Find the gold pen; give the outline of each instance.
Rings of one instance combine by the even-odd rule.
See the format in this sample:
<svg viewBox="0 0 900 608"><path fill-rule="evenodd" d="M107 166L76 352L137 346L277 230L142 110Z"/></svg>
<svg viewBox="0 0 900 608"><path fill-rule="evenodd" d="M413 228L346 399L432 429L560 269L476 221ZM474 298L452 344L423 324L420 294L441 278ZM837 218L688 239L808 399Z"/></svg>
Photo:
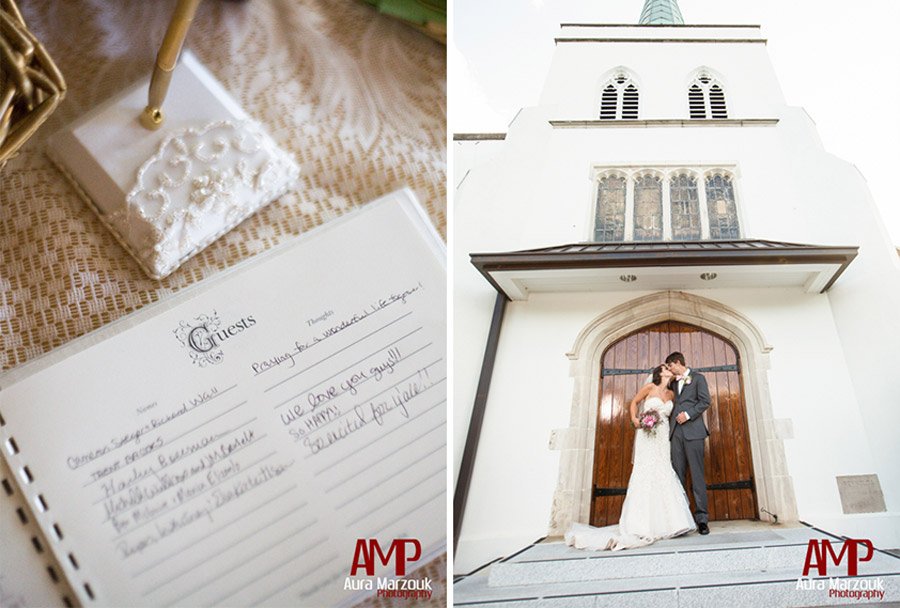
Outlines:
<svg viewBox="0 0 900 608"><path fill-rule="evenodd" d="M169 87L176 64L200 0L179 0L169 24L163 41L157 56L149 87L148 104L140 116L140 123L146 128L152 130L158 129L163 121L163 114L161 108Z"/></svg>

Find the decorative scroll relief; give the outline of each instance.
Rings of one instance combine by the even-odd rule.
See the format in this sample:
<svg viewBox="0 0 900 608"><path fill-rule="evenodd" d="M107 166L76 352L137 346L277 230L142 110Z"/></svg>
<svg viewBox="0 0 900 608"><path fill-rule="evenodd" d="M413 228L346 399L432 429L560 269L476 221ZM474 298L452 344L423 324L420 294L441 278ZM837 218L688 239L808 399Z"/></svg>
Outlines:
<svg viewBox="0 0 900 608"><path fill-rule="evenodd" d="M219 121L198 129L188 128L173 132L165 138L154 155L140 167L134 186L127 196L125 208L109 215L108 219L132 247L134 253L147 268L160 277L168 274L189 257L260 208L286 192L297 180L300 169L292 156L279 148L258 123L251 121Z"/></svg>

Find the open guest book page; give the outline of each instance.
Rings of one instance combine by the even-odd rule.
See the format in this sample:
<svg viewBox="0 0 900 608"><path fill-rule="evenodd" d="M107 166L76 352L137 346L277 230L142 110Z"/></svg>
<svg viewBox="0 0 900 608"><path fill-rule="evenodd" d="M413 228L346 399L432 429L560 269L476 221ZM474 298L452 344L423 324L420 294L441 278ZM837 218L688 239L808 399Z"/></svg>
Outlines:
<svg viewBox="0 0 900 608"><path fill-rule="evenodd" d="M356 553L359 539L387 550L395 539L413 539L404 546L406 576L445 550L446 296L445 248L411 193L402 190L333 221L287 244L138 312L0 378L1 449L58 565L82 605L105 606L316 606L353 605L370 593L348 579L396 577L396 562ZM352 565L363 561L375 570L350 576Z"/></svg>

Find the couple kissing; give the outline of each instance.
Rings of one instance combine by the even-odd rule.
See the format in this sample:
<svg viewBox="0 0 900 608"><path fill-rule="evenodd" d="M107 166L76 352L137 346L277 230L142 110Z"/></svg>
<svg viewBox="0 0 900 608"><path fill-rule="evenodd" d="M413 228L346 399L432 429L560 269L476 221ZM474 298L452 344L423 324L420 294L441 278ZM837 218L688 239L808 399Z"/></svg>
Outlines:
<svg viewBox="0 0 900 608"><path fill-rule="evenodd" d="M682 353L674 352L666 358L665 363L654 368L649 382L640 389L630 403L630 417L636 431L633 467L618 525L599 528L577 523L565 534L566 543L579 549L616 550L645 546L661 539L676 537L696 530L701 534L709 534L707 499L704 465L704 443L709 433L702 416L711 403L707 382L703 375L690 369ZM691 513L684 487L688 468L691 472L695 511Z"/></svg>

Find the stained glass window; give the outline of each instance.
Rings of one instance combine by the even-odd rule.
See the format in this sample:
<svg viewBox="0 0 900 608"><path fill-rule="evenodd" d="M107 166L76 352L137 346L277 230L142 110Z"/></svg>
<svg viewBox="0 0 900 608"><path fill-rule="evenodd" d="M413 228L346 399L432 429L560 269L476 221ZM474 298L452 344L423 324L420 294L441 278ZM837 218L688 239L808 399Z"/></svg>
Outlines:
<svg viewBox="0 0 900 608"><path fill-rule="evenodd" d="M701 238L701 232L700 209L697 182L694 177L686 174L672 176L670 184L671 218L672 236L673 240L696 240Z"/></svg>
<svg viewBox="0 0 900 608"><path fill-rule="evenodd" d="M624 241L625 212L626 204L626 182L625 177L609 176L601 179L598 188L596 217L595 224L595 241Z"/></svg>
<svg viewBox="0 0 900 608"><path fill-rule="evenodd" d="M662 182L659 177L652 175L645 175L635 180L634 197L634 241L657 240L662 240Z"/></svg>
<svg viewBox="0 0 900 608"><path fill-rule="evenodd" d="M600 242L645 241L692 241L706 239L723 240L741 238L735 194L734 179L726 169L719 169L705 177L700 176L703 169L652 167L645 167L627 176L622 172L632 173L630 169L606 169L598 176L593 225L593 239Z"/></svg>
<svg viewBox="0 0 900 608"><path fill-rule="evenodd" d="M730 239L739 238L739 231L733 184L731 178L720 173L707 178L706 185L707 204L710 224L710 239Z"/></svg>

